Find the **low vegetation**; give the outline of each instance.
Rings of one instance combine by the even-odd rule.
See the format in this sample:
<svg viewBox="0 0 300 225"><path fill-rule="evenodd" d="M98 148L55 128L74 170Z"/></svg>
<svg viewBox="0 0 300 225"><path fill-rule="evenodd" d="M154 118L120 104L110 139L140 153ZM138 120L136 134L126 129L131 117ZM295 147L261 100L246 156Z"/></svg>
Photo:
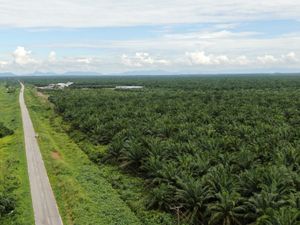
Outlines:
<svg viewBox="0 0 300 225"><path fill-rule="evenodd" d="M18 104L18 92L11 90L17 90L19 84L12 82L8 83L0 80L0 121L1 119L0 128L0 224L11 225L33 225L33 214L31 204L30 192L28 180L25 152L23 145L23 137L21 119Z"/></svg>
<svg viewBox="0 0 300 225"><path fill-rule="evenodd" d="M51 102L55 104L55 109L69 125L68 131L71 137L77 142L87 141L97 147L107 145L107 151L93 152L87 148L86 152L93 161L99 164L106 163L117 165L125 172L138 176L144 180L144 187L147 193L145 204L149 209L157 209L176 214L180 222L186 222L190 224L224 224L228 225L251 224L299 224L300 184L299 174L300 170L300 92L300 77L275 77L221 77L205 78L193 77L168 79L164 78L140 78L133 84L145 86L144 90L128 91L119 91L108 89L87 89L88 85L83 90L79 88L49 92ZM124 79L115 83L129 84L134 78ZM92 83L105 84L109 83L105 78Z"/></svg>
<svg viewBox="0 0 300 225"><path fill-rule="evenodd" d="M0 138L2 138L6 136L14 134L12 133L14 132L5 126L4 125L4 124L0 122Z"/></svg>

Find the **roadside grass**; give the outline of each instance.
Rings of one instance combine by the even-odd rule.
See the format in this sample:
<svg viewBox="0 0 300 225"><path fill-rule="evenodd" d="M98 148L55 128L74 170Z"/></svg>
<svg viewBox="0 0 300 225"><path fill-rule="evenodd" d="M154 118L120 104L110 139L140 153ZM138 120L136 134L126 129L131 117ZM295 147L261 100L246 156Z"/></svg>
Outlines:
<svg viewBox="0 0 300 225"><path fill-rule="evenodd" d="M93 162L96 162L101 172L101 176L103 176L112 186L117 191L120 196L137 216L141 220L143 224L156 225L160 224L166 225L179 224L176 220L175 222L175 217L168 213L156 210L150 210L145 207L145 201L147 201L147 193L143 188L144 184L144 180L131 174L127 174L121 171L117 165L109 164L105 164L101 163L100 159L105 155L106 150L106 146L96 146L87 141L81 141L77 143L80 147L88 156ZM75 132L76 134L80 136L80 133ZM180 225L184 225L181 221ZM72 132L71 136L75 134Z"/></svg>
<svg viewBox="0 0 300 225"><path fill-rule="evenodd" d="M65 225L111 225L109 224L123 225L127 224L134 225L143 224L128 206L120 197L116 190L113 189L111 185L103 176L101 169L95 164L90 161L87 156L69 136L64 131L61 127L61 122L60 118L55 116L50 106L46 100L42 98L38 98L36 91L32 88L27 87L25 93L26 103L30 113L35 129L39 136L39 143L52 188L53 188L62 218Z"/></svg>
<svg viewBox="0 0 300 225"><path fill-rule="evenodd" d="M34 224L33 212L32 207L29 182L27 171L26 152L25 154L23 131L18 99L19 93L19 89L17 89L13 92L8 93L3 83L0 83L0 122L1 122L10 129L14 131L14 134L5 137L0 139L0 191L11 196L15 199L15 210L8 215L0 219L0 224L7 225L30 225Z"/></svg>

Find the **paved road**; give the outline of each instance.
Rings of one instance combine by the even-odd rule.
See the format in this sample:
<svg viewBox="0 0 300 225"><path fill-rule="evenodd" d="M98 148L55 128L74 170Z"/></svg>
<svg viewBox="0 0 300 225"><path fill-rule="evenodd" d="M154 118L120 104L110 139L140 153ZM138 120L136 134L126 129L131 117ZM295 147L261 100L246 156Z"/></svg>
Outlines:
<svg viewBox="0 0 300 225"><path fill-rule="evenodd" d="M19 99L22 115L25 143L27 161L32 201L34 211L35 223L37 225L63 225L58 209L53 192L50 185L46 170L44 164L35 135L35 133L29 113L25 104L24 97L24 86L21 82L21 89Z"/></svg>

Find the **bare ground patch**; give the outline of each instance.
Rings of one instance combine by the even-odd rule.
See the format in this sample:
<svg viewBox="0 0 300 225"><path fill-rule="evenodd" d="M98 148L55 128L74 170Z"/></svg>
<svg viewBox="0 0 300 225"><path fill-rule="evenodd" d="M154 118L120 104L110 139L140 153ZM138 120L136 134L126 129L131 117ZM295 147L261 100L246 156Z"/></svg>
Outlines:
<svg viewBox="0 0 300 225"><path fill-rule="evenodd" d="M57 151L55 150L51 152L51 157L56 160L58 160L62 158L60 153Z"/></svg>
<svg viewBox="0 0 300 225"><path fill-rule="evenodd" d="M35 92L38 94L36 95L46 101L47 100L48 100L49 95L47 95L39 91Z"/></svg>

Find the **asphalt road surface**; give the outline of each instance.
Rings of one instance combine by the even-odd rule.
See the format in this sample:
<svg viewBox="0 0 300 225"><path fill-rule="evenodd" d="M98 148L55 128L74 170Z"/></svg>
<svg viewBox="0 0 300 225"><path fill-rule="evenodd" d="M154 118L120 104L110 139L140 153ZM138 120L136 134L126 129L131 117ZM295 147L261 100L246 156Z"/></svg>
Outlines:
<svg viewBox="0 0 300 225"><path fill-rule="evenodd" d="M31 193L35 222L36 225L63 225L58 209L56 202L47 174L37 141L36 136L29 113L25 104L24 97L24 86L21 82L21 89L19 99L21 109L25 142L26 153Z"/></svg>

